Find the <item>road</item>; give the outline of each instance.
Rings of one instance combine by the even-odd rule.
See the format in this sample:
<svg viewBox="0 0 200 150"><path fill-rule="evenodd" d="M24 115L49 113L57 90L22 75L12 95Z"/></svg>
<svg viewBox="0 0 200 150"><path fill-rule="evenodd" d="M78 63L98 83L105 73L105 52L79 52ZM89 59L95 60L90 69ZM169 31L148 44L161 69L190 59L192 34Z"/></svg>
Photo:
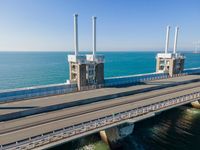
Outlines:
<svg viewBox="0 0 200 150"><path fill-rule="evenodd" d="M105 100L105 97L110 95L110 97L119 97L121 93L126 93L130 92L135 93L139 93L136 91L141 91L141 90L154 88L158 87L162 87L168 85L170 85L182 82L186 82L191 80L200 79L199 75L188 75L190 76L185 76L173 78L164 79L160 80L148 81L141 85L125 87L117 88L105 88L93 90L66 94L62 95L58 95L40 98L31 99L29 100L25 100L13 102L2 104L0 104L0 116L3 115L11 113L40 108L43 107L51 106L56 105L73 102L87 100L87 99L91 99L98 98L98 102L102 97L102 100Z"/></svg>

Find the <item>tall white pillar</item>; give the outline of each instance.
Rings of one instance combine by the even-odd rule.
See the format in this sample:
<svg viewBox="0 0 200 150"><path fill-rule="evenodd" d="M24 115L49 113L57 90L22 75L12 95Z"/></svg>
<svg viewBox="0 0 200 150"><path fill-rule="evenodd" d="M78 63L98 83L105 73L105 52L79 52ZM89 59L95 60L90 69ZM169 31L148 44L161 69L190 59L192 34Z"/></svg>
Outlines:
<svg viewBox="0 0 200 150"><path fill-rule="evenodd" d="M176 54L177 45L178 35L179 27L176 27L175 29L175 33L174 44L173 53Z"/></svg>
<svg viewBox="0 0 200 150"><path fill-rule="evenodd" d="M79 55L78 54L78 14L74 14L74 44L75 56Z"/></svg>
<svg viewBox="0 0 200 150"><path fill-rule="evenodd" d="M92 17L93 19L93 55L95 58L96 52L96 21L97 17Z"/></svg>
<svg viewBox="0 0 200 150"><path fill-rule="evenodd" d="M166 53L168 53L169 43L169 38L170 30L170 26L167 26L166 39L165 52Z"/></svg>

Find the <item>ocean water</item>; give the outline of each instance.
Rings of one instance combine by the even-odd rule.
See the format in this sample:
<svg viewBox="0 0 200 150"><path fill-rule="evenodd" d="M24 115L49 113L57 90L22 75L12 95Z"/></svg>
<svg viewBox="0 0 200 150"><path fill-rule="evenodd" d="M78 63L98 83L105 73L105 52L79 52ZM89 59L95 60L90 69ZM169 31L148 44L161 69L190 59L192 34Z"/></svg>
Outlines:
<svg viewBox="0 0 200 150"><path fill-rule="evenodd" d="M70 53L60 52L0 52L0 89L8 89L41 85L51 84L58 83L62 83L66 81L69 77L69 69L67 61L67 55ZM155 72L155 60L156 52L102 52L105 56L105 77L119 76L146 73ZM185 53L186 59L185 68L200 67L200 55L191 53Z"/></svg>
<svg viewBox="0 0 200 150"><path fill-rule="evenodd" d="M200 110L186 106L183 106L164 112L155 117L144 120L135 124L134 132L123 140L121 141L123 145L122 150L199 150L200 148L199 144L200 140ZM0 89L8 89L31 86L61 83L65 82L68 78L68 71L67 55L70 53L60 52L0 52ZM155 72L155 60L156 52L102 52L105 56L105 76L108 77L128 75ZM95 150L109 150L108 146L100 140L99 134L94 134L89 136L70 142L54 148L51 150L84 150L88 149ZM185 53L186 59L185 68L200 67L200 54Z"/></svg>

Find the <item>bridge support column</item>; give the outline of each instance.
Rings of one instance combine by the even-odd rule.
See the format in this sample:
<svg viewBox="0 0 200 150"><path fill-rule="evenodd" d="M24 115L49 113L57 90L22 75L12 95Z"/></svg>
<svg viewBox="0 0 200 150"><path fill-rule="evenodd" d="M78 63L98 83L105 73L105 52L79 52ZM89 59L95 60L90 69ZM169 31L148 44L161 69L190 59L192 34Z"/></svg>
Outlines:
<svg viewBox="0 0 200 150"><path fill-rule="evenodd" d="M102 140L109 145L111 149L121 148L119 147L121 147L120 140L121 140L126 137L132 133L134 128L134 124L124 124L122 125L117 126L101 131L100 130L100 135Z"/></svg>
<svg viewBox="0 0 200 150"><path fill-rule="evenodd" d="M200 100L193 102L190 104L195 108L196 108L200 109Z"/></svg>

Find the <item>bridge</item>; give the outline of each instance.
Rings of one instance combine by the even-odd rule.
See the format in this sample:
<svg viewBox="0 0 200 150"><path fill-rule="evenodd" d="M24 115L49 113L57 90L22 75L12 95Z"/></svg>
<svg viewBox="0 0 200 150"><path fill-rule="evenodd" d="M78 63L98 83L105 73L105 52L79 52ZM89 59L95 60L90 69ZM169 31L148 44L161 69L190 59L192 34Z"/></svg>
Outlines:
<svg viewBox="0 0 200 150"><path fill-rule="evenodd" d="M139 82L137 85L117 87L106 87L98 89L52 96L36 98L25 100L13 101L1 104L0 115L1 122L0 123L0 139L1 149L30 149L34 148L45 149L71 140L115 126L126 123L132 123L155 115L158 113L168 109L196 101L200 99L200 77L198 74L194 75L190 74L191 75L184 75L176 77Z"/></svg>
<svg viewBox="0 0 200 150"><path fill-rule="evenodd" d="M112 141L109 130L115 129L116 134L121 137L126 136L121 129L131 126L136 122L156 115L166 110L193 102L197 102L200 98L200 68L184 69L184 56L176 53L176 44L173 53L167 53L169 39L167 36L165 53L159 53L156 58L157 62L156 73L107 78L104 79L104 56L95 54L96 48L96 26L96 17L93 18L94 42L93 55L82 56L78 54L78 48L77 33L75 35L75 55L68 56L70 71L70 78L67 83L43 86L6 90L0 91L0 150L31 149L47 149L66 142L94 133L103 131L106 135L110 143ZM77 32L77 14L74 16L75 32ZM178 28L176 28L175 40L177 42ZM167 27L167 35L169 35L169 27Z"/></svg>

